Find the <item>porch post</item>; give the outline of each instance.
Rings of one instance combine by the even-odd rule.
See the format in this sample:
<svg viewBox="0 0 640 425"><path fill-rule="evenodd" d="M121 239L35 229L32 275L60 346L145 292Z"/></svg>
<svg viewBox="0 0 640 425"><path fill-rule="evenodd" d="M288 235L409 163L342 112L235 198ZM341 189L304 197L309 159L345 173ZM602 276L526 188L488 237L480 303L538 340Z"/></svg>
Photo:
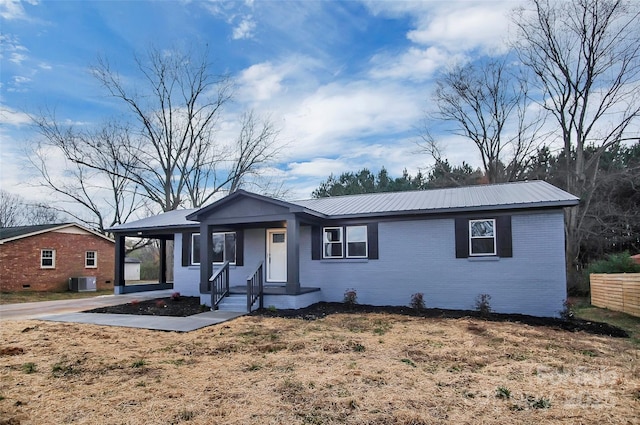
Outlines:
<svg viewBox="0 0 640 425"><path fill-rule="evenodd" d="M211 277L213 269L212 265L213 257L211 227L201 222L200 229L200 294L210 293L209 284L209 278ZM186 242L190 244L190 241Z"/></svg>
<svg viewBox="0 0 640 425"><path fill-rule="evenodd" d="M114 265L115 263L114 276L114 294L123 294L125 289L125 278L124 274L125 262L125 236L121 235L115 235L115 258Z"/></svg>
<svg viewBox="0 0 640 425"><path fill-rule="evenodd" d="M300 224L298 219L295 215L291 215L287 220L287 273L286 294L296 294L300 292L300 282L299 277L300 273L299 268L299 238Z"/></svg>
<svg viewBox="0 0 640 425"><path fill-rule="evenodd" d="M159 239L160 248L159 269L159 284L165 284L167 280L166 277L167 265L166 261L167 247L166 239Z"/></svg>

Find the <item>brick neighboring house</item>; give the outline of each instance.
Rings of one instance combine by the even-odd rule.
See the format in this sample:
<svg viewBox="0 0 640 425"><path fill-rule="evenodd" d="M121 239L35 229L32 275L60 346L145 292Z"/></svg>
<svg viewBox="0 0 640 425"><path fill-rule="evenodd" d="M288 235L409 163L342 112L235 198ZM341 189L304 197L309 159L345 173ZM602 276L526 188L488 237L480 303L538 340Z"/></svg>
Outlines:
<svg viewBox="0 0 640 425"><path fill-rule="evenodd" d="M75 223L41 225L0 228L0 292L17 291L56 291L68 289L70 277L96 276L97 289L108 289L113 287L114 265L114 241L99 233Z"/></svg>

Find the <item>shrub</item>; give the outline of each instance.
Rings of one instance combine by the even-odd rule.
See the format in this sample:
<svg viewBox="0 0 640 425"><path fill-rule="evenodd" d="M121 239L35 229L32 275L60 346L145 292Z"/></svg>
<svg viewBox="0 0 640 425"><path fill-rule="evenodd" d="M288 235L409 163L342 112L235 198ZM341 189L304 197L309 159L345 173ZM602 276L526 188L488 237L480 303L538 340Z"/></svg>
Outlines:
<svg viewBox="0 0 640 425"><path fill-rule="evenodd" d="M181 295L180 292L173 292L171 295L171 300L176 301L180 300Z"/></svg>
<svg viewBox="0 0 640 425"><path fill-rule="evenodd" d="M154 304L159 308L165 308L166 306L166 304L164 300L159 300Z"/></svg>
<svg viewBox="0 0 640 425"><path fill-rule="evenodd" d="M344 294L343 301L344 303L349 305L353 305L357 304L357 293L355 289L347 289Z"/></svg>
<svg viewBox="0 0 640 425"><path fill-rule="evenodd" d="M476 297L475 306L475 310L479 312L483 316L489 315L492 310L490 304L491 296L488 294L480 294Z"/></svg>
<svg viewBox="0 0 640 425"><path fill-rule="evenodd" d="M143 359L139 359L135 361L134 361L131 366L133 368L140 368L146 365L146 361Z"/></svg>
<svg viewBox="0 0 640 425"><path fill-rule="evenodd" d="M599 260L589 265L587 269L587 273L640 273L640 264L635 263L631 257L628 251L615 254L609 254L606 259Z"/></svg>
<svg viewBox="0 0 640 425"><path fill-rule="evenodd" d="M427 307L425 305L423 293L416 293L411 296L411 299L410 304L411 308L418 310L423 310Z"/></svg>
<svg viewBox="0 0 640 425"><path fill-rule="evenodd" d="M568 300L564 300L563 305L563 309L559 312L562 319L566 320L570 320L574 318L575 313L573 307L575 306L572 302L567 299Z"/></svg>

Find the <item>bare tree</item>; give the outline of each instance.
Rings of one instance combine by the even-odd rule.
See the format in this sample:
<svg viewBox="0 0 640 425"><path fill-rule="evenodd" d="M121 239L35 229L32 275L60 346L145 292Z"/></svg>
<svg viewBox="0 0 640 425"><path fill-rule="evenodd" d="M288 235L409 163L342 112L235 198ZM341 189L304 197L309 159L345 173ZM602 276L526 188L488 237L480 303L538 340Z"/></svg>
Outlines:
<svg viewBox="0 0 640 425"><path fill-rule="evenodd" d="M39 185L53 191L59 196L60 201L52 203L51 208L71 216L76 220L104 234L108 228L126 221L134 212L145 206L138 192L138 187L131 181L132 175L122 164L136 164L137 160L127 148L129 143L128 130L111 123L107 124L96 130L78 130L71 126L61 126L52 111L31 117L35 127L42 137L33 144L27 156L34 167L40 174ZM51 172L49 157L53 151L62 153L65 161L64 176Z"/></svg>
<svg viewBox="0 0 640 425"><path fill-rule="evenodd" d="M619 0L578 0L571 2L543 0L531 0L531 8L520 8L514 17L519 33L515 47L521 60L535 75L533 82L542 95L540 103L555 119L558 125L559 138L563 143L566 165L565 189L581 197L581 205L568 211L566 230L568 266L575 266L579 255L582 224L596 186L598 164L603 153L615 143L638 138L638 126L640 110L640 9L637 3L629 3ZM591 145L596 148L588 157L585 151Z"/></svg>
<svg viewBox="0 0 640 425"><path fill-rule="evenodd" d="M56 211L42 204L26 202L21 196L8 192L4 190L0 190L0 228L22 226L32 225L51 224L58 223L61 219Z"/></svg>
<svg viewBox="0 0 640 425"><path fill-rule="evenodd" d="M132 179L141 187L143 194L165 211L174 210L184 203L183 196L189 185L194 192L190 197L190 201L202 201L206 196L200 193L208 188L209 181L216 173L215 167L226 154L215 142L214 133L223 107L231 98L232 85L227 75L214 75L206 53L199 55L174 51L162 51L151 48L145 58L136 57L137 69L142 77L142 83L132 87L126 84L105 59L101 59L93 69L93 73L111 95L125 104L132 117L133 143L127 144L130 155L139 160L133 164L124 164L132 175Z"/></svg>
<svg viewBox="0 0 640 425"><path fill-rule="evenodd" d="M453 133L470 139L477 147L481 158L485 175L490 183L516 180L525 167L527 160L541 141L541 129L544 121L540 115L532 116L530 110L527 116L528 92L526 80L509 71L505 58L501 60L493 60L481 65L468 64L463 66L457 66L444 73L437 81L433 97L438 110L430 118L451 123ZM427 144L418 144L434 157L433 140L425 126L426 133L421 136ZM441 155L436 148L437 158Z"/></svg>

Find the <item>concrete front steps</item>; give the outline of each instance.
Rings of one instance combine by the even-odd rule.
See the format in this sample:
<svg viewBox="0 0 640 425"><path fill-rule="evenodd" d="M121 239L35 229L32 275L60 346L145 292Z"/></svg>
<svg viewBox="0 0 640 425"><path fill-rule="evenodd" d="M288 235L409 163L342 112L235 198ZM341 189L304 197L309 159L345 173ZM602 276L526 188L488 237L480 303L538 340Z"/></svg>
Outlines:
<svg viewBox="0 0 640 425"><path fill-rule="evenodd" d="M218 311L237 312L241 312L246 313L247 311L246 304L247 306L247 296L244 294L230 294L222 299L222 300L218 305ZM258 303L254 304L254 309L257 308L257 304Z"/></svg>

